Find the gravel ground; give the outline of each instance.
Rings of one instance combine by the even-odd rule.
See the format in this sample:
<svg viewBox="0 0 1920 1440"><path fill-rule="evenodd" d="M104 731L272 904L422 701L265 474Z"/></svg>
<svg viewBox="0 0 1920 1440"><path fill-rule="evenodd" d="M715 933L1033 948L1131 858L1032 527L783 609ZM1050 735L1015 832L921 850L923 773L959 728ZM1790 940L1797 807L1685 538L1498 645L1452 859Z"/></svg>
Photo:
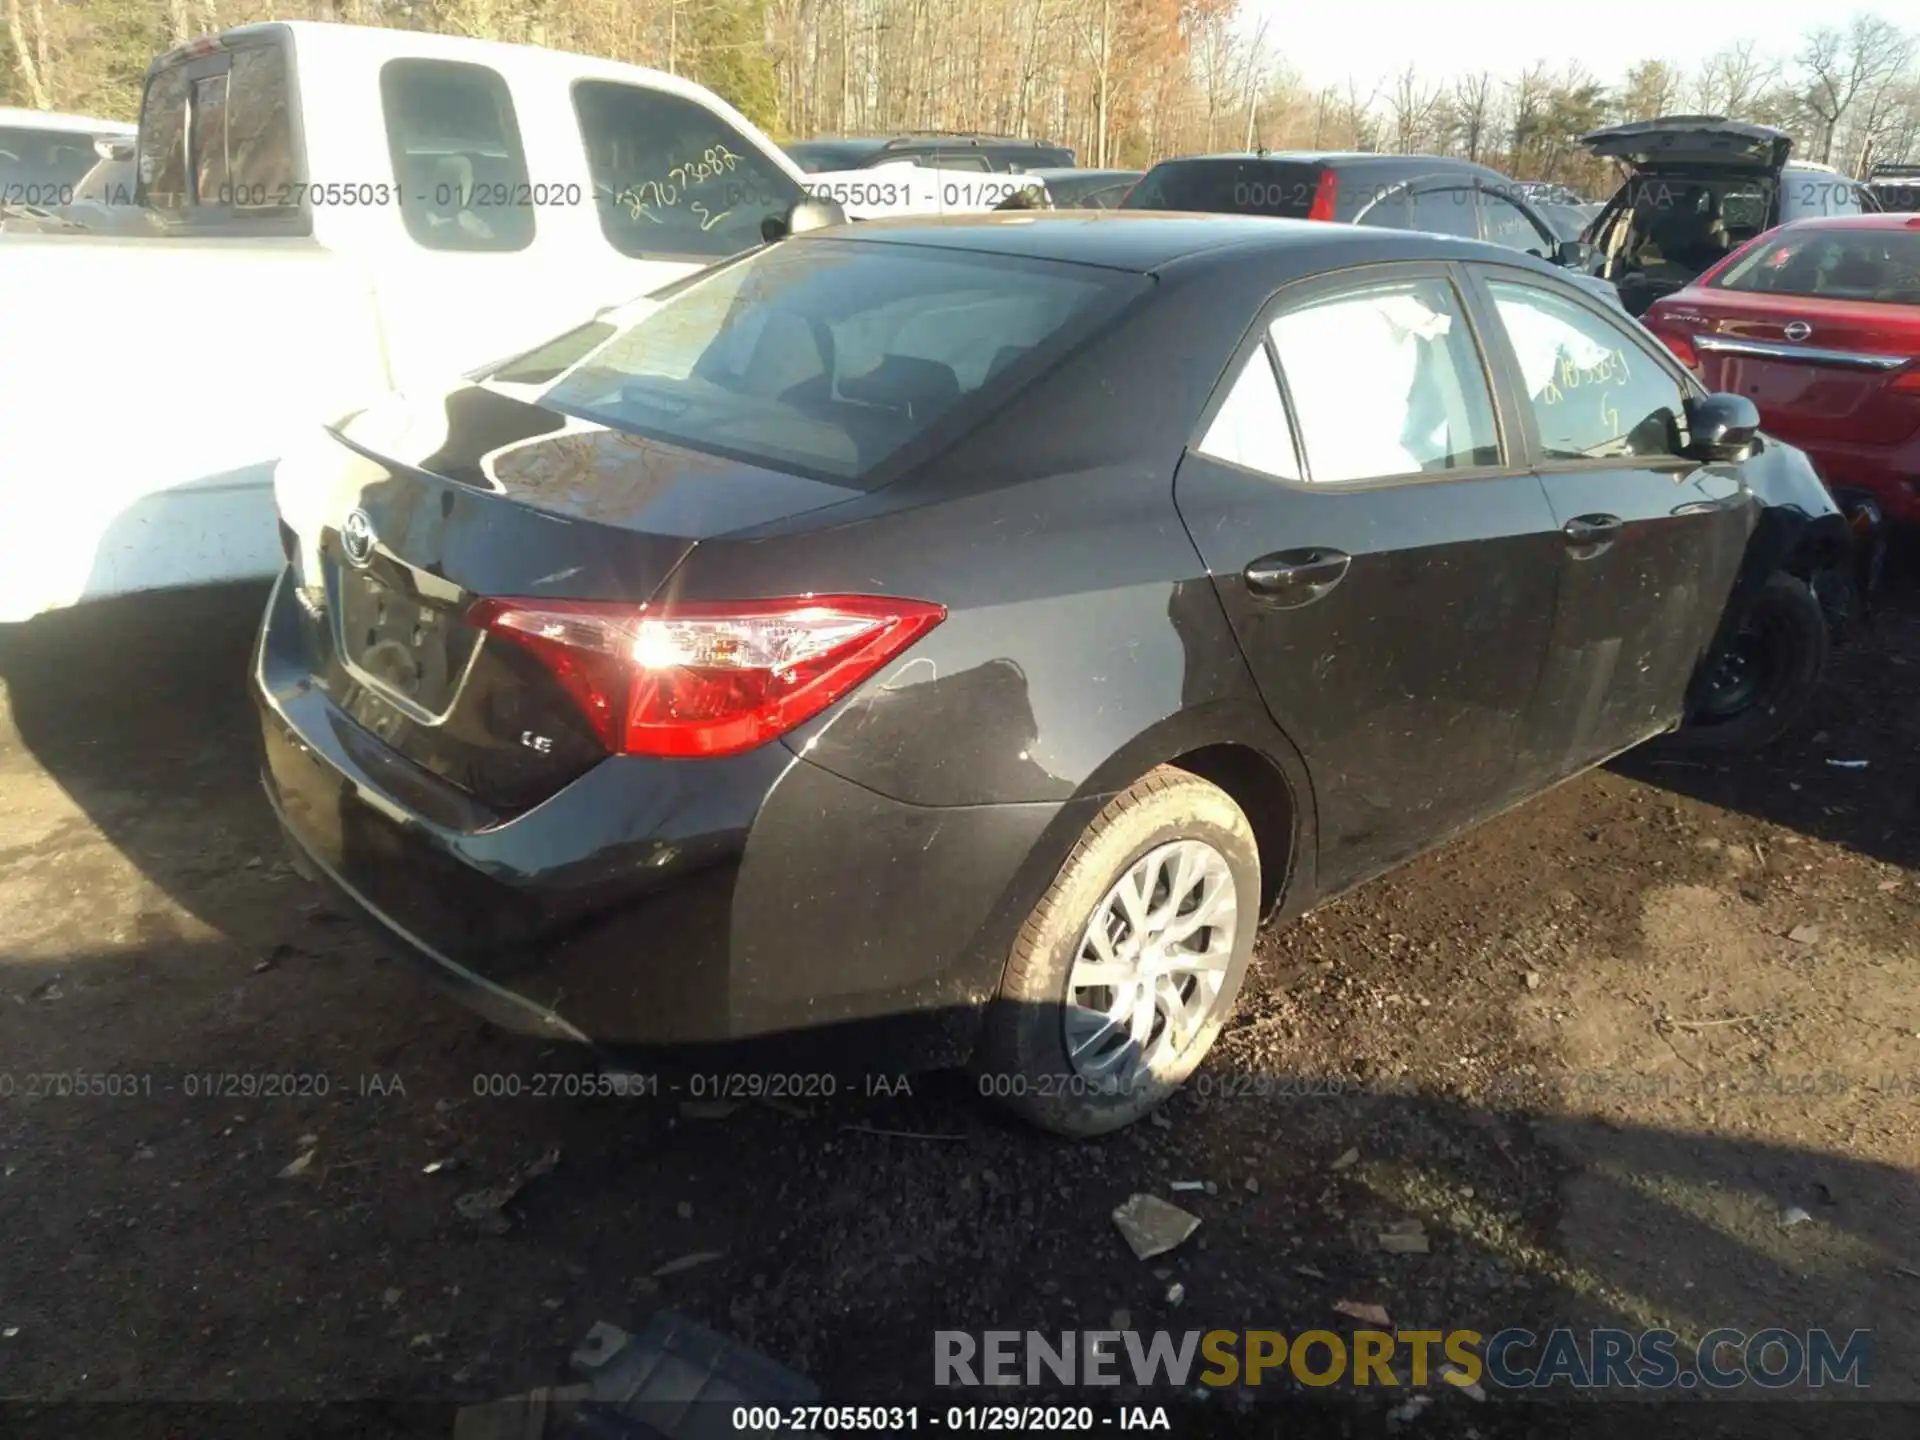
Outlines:
<svg viewBox="0 0 1920 1440"><path fill-rule="evenodd" d="M431 991L285 867L256 778L254 727L238 682L258 597L206 597L66 614L0 637L0 1068L14 1079L0 1107L0 1397L46 1400L397 1401L354 1430L445 1434L449 1406L565 1379L567 1353L596 1319L634 1327L663 1305L762 1347L843 1401L931 1401L933 1330L1102 1328L1121 1311L1135 1328L1351 1328L1336 1302L1380 1304L1401 1328L1601 1325L1874 1330L1876 1397L1920 1398L1915 1094L1919 1094L1920 598L1909 556L1875 633L1838 657L1830 683L1797 733L1763 757L1723 767L1637 756L1578 780L1263 939L1236 1017L1197 1083L1152 1122L1096 1143L1068 1145L1006 1122L955 1076L916 1077L902 1093L690 1115L673 1099L484 1098L475 1077L578 1070L573 1058L490 1030ZM1134 1261L1108 1217L1129 1193L1206 1182L1175 1197L1204 1223L1173 1255ZM557 1151L559 1161L514 1200L507 1234L483 1233L454 1204ZM1445 1394L1418 1424L1490 1433L1503 1404ZM27 1096L29 1075L114 1076L134 1094ZM292 1075L299 1094L209 1097L205 1076ZM1430 1253L1383 1253L1378 1234L1417 1219ZM1364 1393L1340 1402L1373 1424L1383 1402Z"/></svg>

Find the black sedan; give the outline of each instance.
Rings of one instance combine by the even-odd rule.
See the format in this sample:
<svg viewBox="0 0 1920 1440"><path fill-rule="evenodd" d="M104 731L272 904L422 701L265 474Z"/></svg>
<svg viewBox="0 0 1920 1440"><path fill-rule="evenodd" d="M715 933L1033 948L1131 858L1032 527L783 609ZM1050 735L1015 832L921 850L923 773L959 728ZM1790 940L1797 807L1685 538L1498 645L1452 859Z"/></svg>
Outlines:
<svg viewBox="0 0 1920 1440"><path fill-rule="evenodd" d="M1243 217L1112 213L876 222L789 236L445 391L352 416L279 471L288 565L271 600L255 662L268 791L305 867L499 1024L593 1046L617 1068L660 1053L704 1069L709 1090L821 1094L847 1067L973 1065L981 1088L1064 1134L1099 1133L1141 1116L1193 1072L1229 1015L1263 917L1289 917L1612 755L1671 730L1693 745L1764 741L1788 720L1822 662L1827 636L1804 580L1844 551L1845 527L1801 453L1759 435L1746 400L1705 394L1650 336L1539 260L1474 240Z"/></svg>

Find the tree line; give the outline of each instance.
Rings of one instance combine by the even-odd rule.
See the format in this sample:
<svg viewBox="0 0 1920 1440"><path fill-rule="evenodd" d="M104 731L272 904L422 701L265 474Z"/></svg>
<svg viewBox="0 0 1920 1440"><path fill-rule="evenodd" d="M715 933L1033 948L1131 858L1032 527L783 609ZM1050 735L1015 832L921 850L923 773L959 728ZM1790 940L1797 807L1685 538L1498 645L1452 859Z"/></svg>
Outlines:
<svg viewBox="0 0 1920 1440"><path fill-rule="evenodd" d="M1795 154L1860 175L1876 163L1920 162L1920 37L1873 13L1808 29L1791 53L1769 54L1752 42L1736 42L1692 66L1648 58L1616 78L1592 75L1578 61L1440 79L1413 69L1380 82L1311 87L1289 68L1283 41L1242 14L1238 0L282 0L1 0L6 18L0 103L132 118L148 60L180 41L249 20L300 18L383 25L553 46L661 68L706 83L780 139L920 129L977 130L1042 137L1073 146L1083 164L1141 166L1173 154L1246 149L1348 149L1451 154L1490 164L1516 177L1604 189L1607 171L1578 146L1578 136L1609 122L1677 113L1712 113L1777 125L1795 136Z"/></svg>

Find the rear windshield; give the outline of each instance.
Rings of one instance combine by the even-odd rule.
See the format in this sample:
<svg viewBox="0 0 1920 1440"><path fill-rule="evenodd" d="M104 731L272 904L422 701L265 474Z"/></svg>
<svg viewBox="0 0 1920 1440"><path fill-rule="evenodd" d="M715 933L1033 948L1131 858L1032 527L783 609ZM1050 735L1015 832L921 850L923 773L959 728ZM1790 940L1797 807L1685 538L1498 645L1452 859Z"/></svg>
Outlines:
<svg viewBox="0 0 1920 1440"><path fill-rule="evenodd" d="M1822 173L1790 170L1782 173L1780 214L1783 222L1805 217L1864 213L1865 209L1858 186L1846 178Z"/></svg>
<svg viewBox="0 0 1920 1440"><path fill-rule="evenodd" d="M1318 165L1229 158L1168 162L1149 170L1120 208L1243 214L1296 219L1306 218L1312 208L1322 168Z"/></svg>
<svg viewBox="0 0 1920 1440"><path fill-rule="evenodd" d="M91 135L79 132L0 127L0 203L17 203L40 206L51 206L71 203L73 189L98 160Z"/></svg>
<svg viewBox="0 0 1920 1440"><path fill-rule="evenodd" d="M795 142L784 147L786 153L803 172L812 173L858 168L881 149L880 142L868 141L836 142L828 141Z"/></svg>
<svg viewBox="0 0 1920 1440"><path fill-rule="evenodd" d="M1063 353L1150 281L1118 272L1016 258L821 239L778 243L701 277L667 298L564 377L543 398L553 408L630 432L782 469L847 481L868 481L888 458L950 416L1004 393L1011 372L1030 375L1046 356Z"/></svg>
<svg viewBox="0 0 1920 1440"><path fill-rule="evenodd" d="M1920 230L1865 228L1814 229L1785 232L1760 244L1710 283L1713 288L1761 293L1920 305Z"/></svg>

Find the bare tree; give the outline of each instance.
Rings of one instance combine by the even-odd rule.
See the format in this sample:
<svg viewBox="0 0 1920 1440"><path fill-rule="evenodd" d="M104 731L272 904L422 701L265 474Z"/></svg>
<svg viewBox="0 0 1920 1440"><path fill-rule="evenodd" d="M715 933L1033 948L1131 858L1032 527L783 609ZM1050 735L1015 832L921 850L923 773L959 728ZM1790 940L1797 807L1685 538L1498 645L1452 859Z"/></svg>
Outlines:
<svg viewBox="0 0 1920 1440"><path fill-rule="evenodd" d="M1396 79L1388 103L1392 118L1394 146L1401 153L1415 153L1429 143L1434 118L1439 105L1440 93L1436 88L1421 83L1417 67L1411 64Z"/></svg>
<svg viewBox="0 0 1920 1440"><path fill-rule="evenodd" d="M1874 16L1858 15L1844 32L1827 27L1812 32L1796 60L1803 73L1800 91L1803 105L1815 119L1817 159L1830 164L1838 131L1857 100L1892 80L1908 67L1913 57L1913 41L1889 23Z"/></svg>
<svg viewBox="0 0 1920 1440"><path fill-rule="evenodd" d="M1467 159L1477 163L1489 138L1491 114L1494 97L1494 82L1489 72L1481 71L1474 75L1459 78L1455 81L1453 98L1454 144L1463 149Z"/></svg>
<svg viewBox="0 0 1920 1440"><path fill-rule="evenodd" d="M30 17L23 15L22 0L8 0L7 25L16 68L34 108L51 109L53 105L48 39L40 0L33 0Z"/></svg>

